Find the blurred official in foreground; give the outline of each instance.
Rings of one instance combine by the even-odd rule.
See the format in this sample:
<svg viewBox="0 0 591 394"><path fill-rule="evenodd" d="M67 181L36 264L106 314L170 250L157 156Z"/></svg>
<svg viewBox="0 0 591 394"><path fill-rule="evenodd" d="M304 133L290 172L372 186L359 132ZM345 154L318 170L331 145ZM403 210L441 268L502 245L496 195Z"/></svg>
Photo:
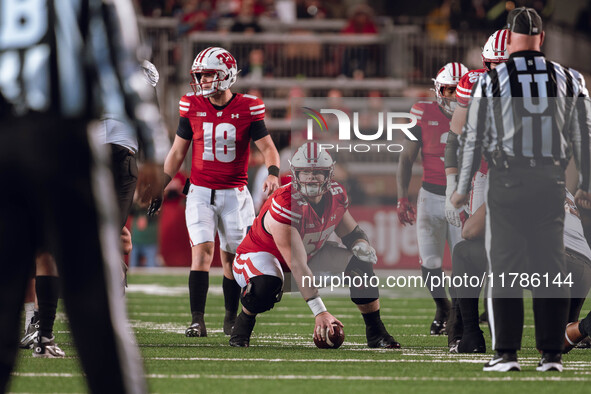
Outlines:
<svg viewBox="0 0 591 394"><path fill-rule="evenodd" d="M124 302L119 287L119 227L111 173L106 166L105 148L88 137L87 127L106 105L124 107L136 126L148 160L147 167L154 169L164 156L152 142L156 132L163 129L158 109L154 102L144 101L152 89L143 80L136 54L139 38L133 7L129 1L72 0L46 1L0 0L0 184L11 185L12 193L0 193L0 271L0 391L5 392L16 354L20 313L30 264L18 263L33 260L40 246L45 246L55 256L62 281L63 294L72 332L91 392L146 392L146 387L138 349L128 329ZM152 176L139 190L152 190L155 195L162 192L158 177Z"/></svg>

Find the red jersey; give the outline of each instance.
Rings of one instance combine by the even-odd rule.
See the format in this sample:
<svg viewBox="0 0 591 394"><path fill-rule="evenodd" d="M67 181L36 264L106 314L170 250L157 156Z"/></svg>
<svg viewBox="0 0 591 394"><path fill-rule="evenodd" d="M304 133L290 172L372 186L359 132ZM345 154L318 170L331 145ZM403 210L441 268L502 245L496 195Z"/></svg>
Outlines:
<svg viewBox="0 0 591 394"><path fill-rule="evenodd" d="M189 93L182 97L179 103L179 112L181 117L189 119L192 132L192 165L190 179L192 184L213 189L228 189L247 185L247 173L250 145L250 128L252 123L264 119L265 113L265 106L261 100L255 96L244 94L236 94L230 102L222 109L216 109L206 97L197 96L193 93Z"/></svg>
<svg viewBox="0 0 591 394"><path fill-rule="evenodd" d="M266 200L247 235L237 249L238 254L257 252L268 252L275 256L280 262L284 270L288 270L287 264L278 249L271 235L263 228L263 221L266 214L270 214L274 219L281 223L290 225L297 229L302 239L309 259L320 250L340 222L349 205L348 197L343 187L337 182L332 182L329 192L323 196L323 210L320 215L312 208L307 199L293 188L292 183L286 185L276 190L271 197Z"/></svg>
<svg viewBox="0 0 591 394"><path fill-rule="evenodd" d="M418 101L411 109L411 114L415 115L417 119L417 126L421 128L421 135L417 137L421 145L421 152L424 171L423 172L423 182L442 186L446 186L446 179L444 163L445 146L447 141L447 134L450 129L450 120L440 108L436 101Z"/></svg>
<svg viewBox="0 0 591 394"><path fill-rule="evenodd" d="M472 70L465 74L460 80L457 86L456 93L457 101L459 106L466 108L468 106L471 93L473 86L478 80L481 74L485 73L486 69L482 68L477 70ZM481 165L479 171L486 175L488 169L487 162L483 159L481 159Z"/></svg>
<svg viewBox="0 0 591 394"><path fill-rule="evenodd" d="M472 70L467 73L463 75L458 84L456 90L456 96L458 105L464 107L468 106L471 93L473 86L478 80L481 74L485 73L486 69L482 68L477 70Z"/></svg>

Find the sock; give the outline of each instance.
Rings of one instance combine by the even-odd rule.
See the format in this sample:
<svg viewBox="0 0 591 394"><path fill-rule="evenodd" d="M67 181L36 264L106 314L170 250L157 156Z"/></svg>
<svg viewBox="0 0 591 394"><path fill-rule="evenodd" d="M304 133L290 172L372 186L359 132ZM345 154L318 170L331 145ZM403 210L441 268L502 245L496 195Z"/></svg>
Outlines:
<svg viewBox="0 0 591 394"><path fill-rule="evenodd" d="M253 329L256 322L256 315L249 315L242 311L238 316L234 325L232 332L232 337L245 337L250 338Z"/></svg>
<svg viewBox="0 0 591 394"><path fill-rule="evenodd" d="M380 314L380 310L378 309L377 311L364 314L362 312L362 316L367 327L374 326L380 323L381 321Z"/></svg>
<svg viewBox="0 0 591 394"><path fill-rule="evenodd" d="M478 298L462 298L458 300L463 322L464 332L466 333L479 332L480 330L479 324L478 303L479 302Z"/></svg>
<svg viewBox="0 0 591 394"><path fill-rule="evenodd" d="M197 319L203 318L209 284L209 273L202 271L195 271L191 270L189 278L190 306L192 317L192 323L195 323Z"/></svg>
<svg viewBox="0 0 591 394"><path fill-rule="evenodd" d="M39 308L39 329L40 335L51 339L53 335L53 329L57 308L59 293L59 278L52 276L36 276L36 286L35 284Z"/></svg>
<svg viewBox="0 0 591 394"><path fill-rule="evenodd" d="M451 306L449 301L447 298L447 294L444 286L442 285L435 287L431 288L431 283L434 276L441 278L443 273L441 268L429 269L421 266L423 280L431 293L433 299L436 304L437 308L437 313L438 315L443 312L448 312ZM445 316L437 316L437 320L444 320ZM428 284L427 282L427 276L429 276Z"/></svg>
<svg viewBox="0 0 591 394"><path fill-rule="evenodd" d="M229 279L224 276L222 286L223 290L225 307L226 311L236 313L238 309L240 293L241 289L235 280Z"/></svg>
<svg viewBox="0 0 591 394"><path fill-rule="evenodd" d="M31 322L31 320L34 316L35 312L35 303L33 302L28 302L24 304L25 314L25 331L27 331L28 327Z"/></svg>

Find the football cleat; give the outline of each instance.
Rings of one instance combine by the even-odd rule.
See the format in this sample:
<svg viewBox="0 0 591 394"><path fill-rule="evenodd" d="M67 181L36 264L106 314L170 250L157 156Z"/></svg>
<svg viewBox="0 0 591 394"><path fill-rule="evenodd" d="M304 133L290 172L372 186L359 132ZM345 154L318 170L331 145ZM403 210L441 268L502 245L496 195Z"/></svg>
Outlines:
<svg viewBox="0 0 591 394"><path fill-rule="evenodd" d="M61 349L55 344L54 337L49 338L37 335L35 338L33 356L41 358L61 358L65 357L65 352Z"/></svg>
<svg viewBox="0 0 591 394"><path fill-rule="evenodd" d="M577 344L576 348L579 349L587 349L591 348L591 338L587 337Z"/></svg>
<svg viewBox="0 0 591 394"><path fill-rule="evenodd" d="M366 326L366 336L368 347L373 348L400 349L401 345L389 334L385 327L383 323L380 318L377 323L370 326Z"/></svg>
<svg viewBox="0 0 591 394"><path fill-rule="evenodd" d="M460 339L456 339L458 340L455 340L450 343L448 343L449 351L451 353L455 353L455 354L459 353L458 351L458 347L461 340Z"/></svg>
<svg viewBox="0 0 591 394"><path fill-rule="evenodd" d="M437 335L445 335L447 334L446 327L446 321L444 320L434 320L431 325L430 328L430 335L436 336Z"/></svg>
<svg viewBox="0 0 591 394"><path fill-rule="evenodd" d="M380 337L369 340L368 338L368 347L373 348L396 349L400 349L401 345L390 335L387 333Z"/></svg>
<svg viewBox="0 0 591 394"><path fill-rule="evenodd" d="M564 338L564 348L563 353L567 353L571 350L584 339L584 336L580 333L579 328L579 321L567 324L565 331Z"/></svg>
<svg viewBox="0 0 591 394"><path fill-rule="evenodd" d="M457 350L458 353L486 353L486 345L484 337L482 331L472 333L468 333L463 336L459 343Z"/></svg>
<svg viewBox="0 0 591 394"><path fill-rule="evenodd" d="M496 352L493 358L483 366L483 371L495 371L500 372L517 371L521 371L521 368L517 359L517 354L514 352L506 353L502 353Z"/></svg>
<svg viewBox="0 0 591 394"><path fill-rule="evenodd" d="M561 353L543 353L542 357L536 369L538 371L544 372L549 371L553 371L562 372L563 368L561 360Z"/></svg>
<svg viewBox="0 0 591 394"><path fill-rule="evenodd" d="M250 337L247 337L235 335L231 337L229 341L229 345L233 347L249 347L249 345Z"/></svg>
<svg viewBox="0 0 591 394"><path fill-rule="evenodd" d="M236 319L236 312L234 312L226 310L225 317L224 316L223 330L225 335L231 335L233 326L234 326Z"/></svg>
<svg viewBox="0 0 591 394"><path fill-rule="evenodd" d="M19 347L23 349L29 349L33 348L35 338L38 332L39 326L39 322L38 317L33 316L30 321L26 328L24 337L20 340Z"/></svg>
<svg viewBox="0 0 591 394"><path fill-rule="evenodd" d="M207 332L203 317L196 322L192 323L185 331L185 336L188 337L207 337Z"/></svg>

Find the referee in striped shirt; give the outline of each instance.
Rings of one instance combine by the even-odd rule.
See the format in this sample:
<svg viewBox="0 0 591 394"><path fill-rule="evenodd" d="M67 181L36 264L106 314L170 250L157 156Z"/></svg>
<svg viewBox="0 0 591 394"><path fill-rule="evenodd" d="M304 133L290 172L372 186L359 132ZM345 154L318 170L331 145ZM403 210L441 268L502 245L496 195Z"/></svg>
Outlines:
<svg viewBox="0 0 591 394"><path fill-rule="evenodd" d="M589 98L585 89L569 69L546 59L540 49L544 39L541 19L534 9L522 7L509 12L507 23L509 61L482 75L474 88L462 139L462 157L457 189L451 201L458 208L466 202L471 178L479 166L483 150L489 164L485 244L492 278L489 282L489 319L495 356L484 366L483 371L501 371L520 370L516 352L520 349L523 329L523 289L532 287L537 348L542 352L542 358L537 367L537 371L562 370L561 357L564 329L567 321L569 285L558 286L553 279L567 280L564 258L563 232L564 228L565 168L572 154L581 176L576 198L582 208L590 208L590 125ZM542 278L539 286L530 286L534 277Z"/></svg>

